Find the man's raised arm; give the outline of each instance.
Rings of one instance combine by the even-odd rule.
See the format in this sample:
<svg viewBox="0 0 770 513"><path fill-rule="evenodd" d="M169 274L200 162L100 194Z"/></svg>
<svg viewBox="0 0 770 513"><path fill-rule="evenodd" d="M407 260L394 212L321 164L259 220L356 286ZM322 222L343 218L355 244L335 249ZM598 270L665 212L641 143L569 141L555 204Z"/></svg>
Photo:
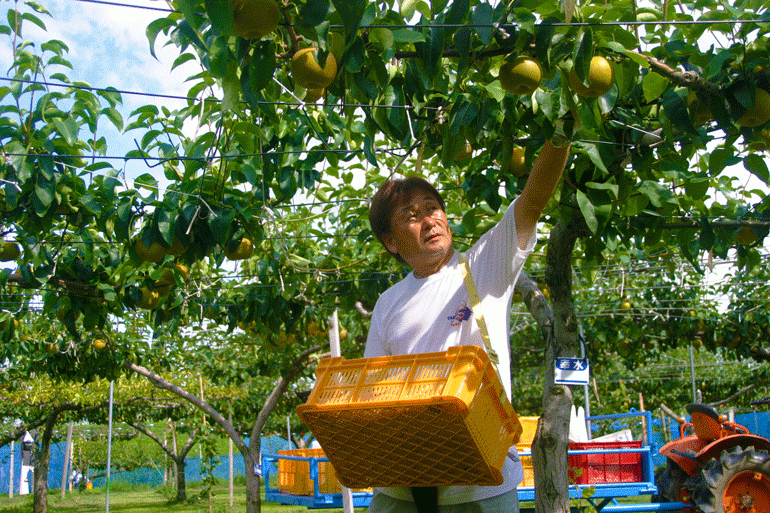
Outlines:
<svg viewBox="0 0 770 513"><path fill-rule="evenodd" d="M569 153L569 145L555 147L552 142L546 141L534 163L523 191L515 204L515 213L517 234L519 247L525 247L547 203L553 194L564 170Z"/></svg>

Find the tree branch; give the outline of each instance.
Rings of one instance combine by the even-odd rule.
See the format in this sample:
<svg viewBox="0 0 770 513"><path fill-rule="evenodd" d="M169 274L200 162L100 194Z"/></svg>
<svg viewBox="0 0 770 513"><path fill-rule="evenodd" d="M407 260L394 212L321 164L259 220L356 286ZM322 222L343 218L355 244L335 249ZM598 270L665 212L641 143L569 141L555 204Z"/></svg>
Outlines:
<svg viewBox="0 0 770 513"><path fill-rule="evenodd" d="M752 384L739 391L727 398L719 401L708 403L709 406L714 406L723 405L732 401L738 397L751 390L755 388L756 384Z"/></svg>
<svg viewBox="0 0 770 513"><path fill-rule="evenodd" d="M242 453L248 453L248 449L245 443L239 434L225 418L199 397L190 393L178 386L168 381L161 376L140 365L130 362L125 364L125 368L145 377L158 388L171 392L186 400L197 407L212 418L228 435L233 441Z"/></svg>
<svg viewBox="0 0 770 513"><path fill-rule="evenodd" d="M296 377L309 364L309 357L313 354L329 346L329 342L321 345L316 346L306 349L293 363L285 376L280 376L274 388L258 414L257 419L252 429L251 438L259 437L269 415L272 411L280 398L286 391L289 385Z"/></svg>
<svg viewBox="0 0 770 513"><path fill-rule="evenodd" d="M22 425L5 437L0 438L0 448L13 441L20 439L26 432L44 425L51 414L55 412L57 416L64 411L77 411L81 413L106 408L108 405L107 401L96 405L86 406L68 402L53 406L50 410L43 414L37 419L31 422Z"/></svg>
<svg viewBox="0 0 770 513"><path fill-rule="evenodd" d="M697 92L701 92L712 97L722 97L723 93L717 85L705 79L698 73L694 71L679 71L674 69L652 57L638 52L632 52L644 58L648 61L652 70L668 79L676 85L693 89Z"/></svg>

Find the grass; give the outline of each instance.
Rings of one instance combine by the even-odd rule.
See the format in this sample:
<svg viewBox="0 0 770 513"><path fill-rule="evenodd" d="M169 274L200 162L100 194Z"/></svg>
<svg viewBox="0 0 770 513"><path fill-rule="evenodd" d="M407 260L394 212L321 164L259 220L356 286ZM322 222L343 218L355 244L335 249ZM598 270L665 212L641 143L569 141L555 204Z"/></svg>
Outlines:
<svg viewBox="0 0 770 513"><path fill-rule="evenodd" d="M245 513L245 486L234 487L234 505L229 507L229 490L226 485L215 487L210 506L208 497L198 498L199 487L188 484L188 495L191 499L183 503L169 502L169 491L163 487L154 488L139 486L129 490L110 490L110 513L153 513L157 512L172 513ZM49 491L48 500L48 513L97 513L106 511L106 493L104 489L95 489L82 492L69 492L62 501L59 490ZM22 496L14 495L12 500L6 496L0 497L0 513L30 513L32 509L32 495ZM262 501L261 509L262 513L304 513L310 510L304 507L277 504ZM322 511L330 513L343 513L343 509L324 509L312 511ZM365 508L357 508L356 513L365 512Z"/></svg>

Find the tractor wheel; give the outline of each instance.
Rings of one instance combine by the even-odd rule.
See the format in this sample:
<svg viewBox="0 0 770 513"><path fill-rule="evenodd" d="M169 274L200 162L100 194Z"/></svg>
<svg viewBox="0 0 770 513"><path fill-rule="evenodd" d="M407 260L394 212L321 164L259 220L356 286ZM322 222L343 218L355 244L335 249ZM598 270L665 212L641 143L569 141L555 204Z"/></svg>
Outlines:
<svg viewBox="0 0 770 513"><path fill-rule="evenodd" d="M655 483L658 490L658 493L652 497L651 502L685 502L688 494L682 487L685 481L688 477L687 473L677 464L672 459L667 459L666 466L658 469L655 474ZM686 512L691 510L682 510Z"/></svg>
<svg viewBox="0 0 770 513"><path fill-rule="evenodd" d="M710 460L699 473L687 479L685 486L691 494L692 501L701 513L770 513L770 456L766 450L756 450L752 447L743 448L736 446L722 452L720 458Z"/></svg>

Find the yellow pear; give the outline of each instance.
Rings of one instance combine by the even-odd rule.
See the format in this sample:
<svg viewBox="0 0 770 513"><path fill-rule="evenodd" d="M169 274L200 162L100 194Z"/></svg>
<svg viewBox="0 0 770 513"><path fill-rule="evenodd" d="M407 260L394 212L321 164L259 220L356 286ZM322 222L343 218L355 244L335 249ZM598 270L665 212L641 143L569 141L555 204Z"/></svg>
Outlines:
<svg viewBox="0 0 770 513"><path fill-rule="evenodd" d="M591 60L588 74L586 78L588 83L587 86L580 80L574 67L572 69L569 74L569 83L573 90L582 97L598 97L607 93L612 87L615 80L614 71L608 60L601 56L594 56Z"/></svg>
<svg viewBox="0 0 770 513"><path fill-rule="evenodd" d="M770 121L770 93L762 89L758 88L755 91L755 95L754 108L745 110L747 111L736 121L737 125L744 127L755 127L763 125L769 121Z"/></svg>
<svg viewBox="0 0 770 513"><path fill-rule="evenodd" d="M139 257L146 262L156 263L163 259L165 255L165 249L159 242L155 241L152 242L149 248L144 244L140 237L135 241L135 249Z"/></svg>
<svg viewBox="0 0 770 513"><path fill-rule="evenodd" d="M536 90L542 81L543 77L543 72L539 63L530 57L526 56L520 56L512 61L506 61L501 65L498 76L503 89L512 94L519 95L530 95Z"/></svg>
<svg viewBox="0 0 770 513"><path fill-rule="evenodd" d="M332 84L337 72L337 61L331 52L327 53L325 65L322 69L317 61L315 54L316 49L312 47L308 47L297 51L292 58L291 63L291 69L294 80L297 84L307 89L323 89Z"/></svg>
<svg viewBox="0 0 770 513"><path fill-rule="evenodd" d="M240 260L250 258L253 254L254 248L250 239L244 237L237 241L232 241L225 245L225 256L231 260Z"/></svg>
<svg viewBox="0 0 770 513"><path fill-rule="evenodd" d="M13 261L18 259L21 254L21 250L18 244L14 242L10 241L4 241L0 247L0 261Z"/></svg>
<svg viewBox="0 0 770 513"><path fill-rule="evenodd" d="M276 29L280 20L280 10L275 0L233 0L233 17L234 29L237 35L247 39L260 39L272 32Z"/></svg>

